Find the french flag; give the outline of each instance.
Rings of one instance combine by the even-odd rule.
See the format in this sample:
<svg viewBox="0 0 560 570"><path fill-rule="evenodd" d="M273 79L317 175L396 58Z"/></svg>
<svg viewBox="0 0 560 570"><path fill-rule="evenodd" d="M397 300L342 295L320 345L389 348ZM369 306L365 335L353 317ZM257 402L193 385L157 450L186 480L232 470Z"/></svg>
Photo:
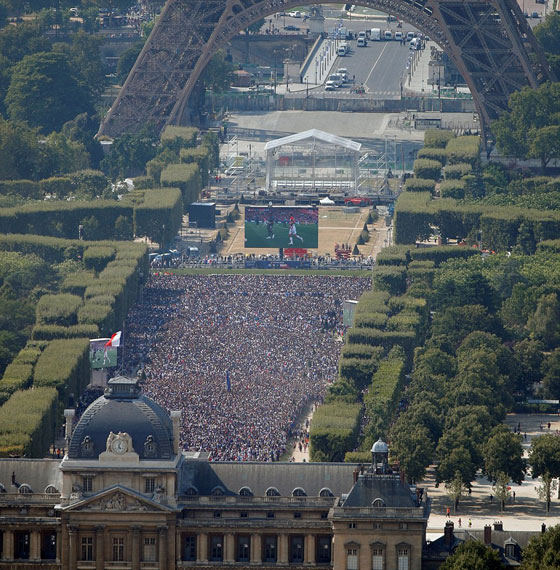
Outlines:
<svg viewBox="0 0 560 570"><path fill-rule="evenodd" d="M121 335L122 331L117 331L119 332L114 333L106 344L105 346L108 348L113 347L117 347L121 346Z"/></svg>

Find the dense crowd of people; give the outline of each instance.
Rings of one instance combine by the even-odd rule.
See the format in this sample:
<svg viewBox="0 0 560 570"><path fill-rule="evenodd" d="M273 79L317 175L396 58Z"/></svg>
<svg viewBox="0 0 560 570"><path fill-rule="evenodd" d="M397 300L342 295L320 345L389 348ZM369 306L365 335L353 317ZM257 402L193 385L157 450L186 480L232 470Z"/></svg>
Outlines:
<svg viewBox="0 0 560 570"><path fill-rule="evenodd" d="M287 435L297 428L298 419L306 405L322 400L327 384L335 379L341 344L334 333L341 324L343 299L357 299L370 285L370 278L333 276L237 275L183 276L161 274L152 276L144 290L143 299L130 314L125 330L125 367L141 366L145 393L169 410L182 410L181 440L184 449L210 452L212 460L278 460L286 449Z"/></svg>

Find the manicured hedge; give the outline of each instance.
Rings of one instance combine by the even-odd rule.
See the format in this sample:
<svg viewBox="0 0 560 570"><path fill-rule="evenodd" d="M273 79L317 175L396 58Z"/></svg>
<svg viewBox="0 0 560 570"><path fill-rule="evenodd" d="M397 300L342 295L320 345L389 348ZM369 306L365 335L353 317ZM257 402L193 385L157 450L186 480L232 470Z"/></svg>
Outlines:
<svg viewBox="0 0 560 570"><path fill-rule="evenodd" d="M435 179L426 179L413 177L406 180L405 185L405 190L411 192L428 192L433 193L435 189L436 183Z"/></svg>
<svg viewBox="0 0 560 570"><path fill-rule="evenodd" d="M115 313L112 305L108 304L107 305L89 302L88 302L79 309L78 314L78 322L83 325L89 324L98 327L99 333L103 336L109 336L119 327L115 322ZM99 297L93 298L98 299Z"/></svg>
<svg viewBox="0 0 560 570"><path fill-rule="evenodd" d="M366 429L368 434L374 440L380 437L386 438L389 425L394 415L401 396L405 381L406 366L403 360L395 358L382 361L374 375L367 393L364 397L364 405L369 422Z"/></svg>
<svg viewBox="0 0 560 570"><path fill-rule="evenodd" d="M420 158L415 160L413 167L414 173L417 178L424 179L429 179L437 181L441 178L442 163L435 160Z"/></svg>
<svg viewBox="0 0 560 570"><path fill-rule="evenodd" d="M348 343L343 346L341 357L351 358L372 359L380 359L384 353L382 347L380 347L362 344L354 344Z"/></svg>
<svg viewBox="0 0 560 570"><path fill-rule="evenodd" d="M79 272L72 273L66 276L60 287L61 291L71 293L75 295L83 296L87 287L95 281L96 277L95 273L91 271L77 271Z"/></svg>
<svg viewBox="0 0 560 570"><path fill-rule="evenodd" d="M35 367L33 383L34 387L53 387L58 390L60 401L67 405L70 393L77 397L89 382L89 338L75 338L73 339L59 339L51 341L39 358Z"/></svg>
<svg viewBox="0 0 560 570"><path fill-rule="evenodd" d="M445 180L440 183L439 191L442 198L451 198L459 200L463 199L465 196L466 183L462 180Z"/></svg>
<svg viewBox="0 0 560 570"><path fill-rule="evenodd" d="M468 163L474 168L478 168L480 165L480 146L481 144L480 137L476 136L462 136L449 140L446 149L448 160L448 164L453 165L463 163Z"/></svg>
<svg viewBox="0 0 560 570"><path fill-rule="evenodd" d="M419 150L417 155L417 159L424 158L438 161L441 165L445 166L447 159L447 153L446 149L432 148L426 147Z"/></svg>
<svg viewBox="0 0 560 570"><path fill-rule="evenodd" d="M386 312L372 313L362 313L355 315L354 323L354 327L361 328L378 328L383 329L386 324L388 319L388 315Z"/></svg>
<svg viewBox="0 0 560 570"><path fill-rule="evenodd" d="M466 259L473 256L480 255L479 251L473 248L448 245L446 246L437 246L426 248L419 248L411 250L412 257L414 262L419 261L433 261L437 268L442 263L450 259Z"/></svg>
<svg viewBox="0 0 560 570"><path fill-rule="evenodd" d="M168 187L179 188L182 195L184 212L188 211L188 206L199 199L201 188L202 190L202 181L199 168L197 164L192 163L190 164L170 164L161 172L161 187Z"/></svg>
<svg viewBox="0 0 560 570"><path fill-rule="evenodd" d="M116 252L115 248L110 246L101 246L94 245L87 247L83 255L83 261L86 268L93 271L98 272L102 271L109 262L114 259Z"/></svg>
<svg viewBox="0 0 560 570"><path fill-rule="evenodd" d="M47 195L55 195L59 199L63 199L71 193L73 189L72 179L67 176L62 177L53 177L39 181L39 187L42 194Z"/></svg>
<svg viewBox="0 0 560 570"><path fill-rule="evenodd" d="M361 413L361 405L337 402L330 404L325 404L319 407L314 414L310 430L310 455L312 461L342 461L347 450L352 449L355 445L358 437Z"/></svg>
<svg viewBox="0 0 560 570"><path fill-rule="evenodd" d="M409 248L405 246L391 246L382 249L377 256L376 261L378 265L389 265L406 266L410 260Z"/></svg>
<svg viewBox="0 0 560 570"><path fill-rule="evenodd" d="M445 178L449 180L461 179L462 177L472 173L472 168L471 164L465 163L458 163L453 165L446 165L444 172Z"/></svg>
<svg viewBox="0 0 560 570"><path fill-rule="evenodd" d="M170 125L166 127L160 138L162 145L176 152L179 152L181 148L187 148L196 146L197 139L199 132L197 128L193 127L183 127Z"/></svg>
<svg viewBox="0 0 560 570"><path fill-rule="evenodd" d="M69 326L77 324L77 312L82 303L82 298L76 295L66 294L60 294L56 295L44 295L40 298L36 308L36 322L41 325L48 325Z"/></svg>
<svg viewBox="0 0 560 570"><path fill-rule="evenodd" d="M81 324L68 327L52 325L34 325L32 332L32 340L47 340L77 338L82 338L86 337L91 338L99 338L99 329L96 325L88 324Z"/></svg>
<svg viewBox="0 0 560 570"><path fill-rule="evenodd" d="M143 198L142 203L135 208L134 215L134 221L136 236L148 236L151 241L162 244L169 243L178 232L182 224L183 202L181 191L175 188L166 188L168 189L150 190L143 191Z"/></svg>
<svg viewBox="0 0 560 570"><path fill-rule="evenodd" d="M0 409L0 457L21 456L42 458L54 440L58 396L56 388L41 387L22 391L16 391ZM37 493L42 493L44 489L31 489Z"/></svg>
<svg viewBox="0 0 560 570"><path fill-rule="evenodd" d="M407 285L406 280L406 268L398 266L376 266L373 271L373 281L375 288L384 291L386 291L392 295L402 295L406 290Z"/></svg>
<svg viewBox="0 0 560 570"><path fill-rule="evenodd" d="M33 378L33 365L21 363L15 360L7 366L0 382L0 404L2 404L9 398L11 394L18 390L26 389L30 386Z"/></svg>
<svg viewBox="0 0 560 570"><path fill-rule="evenodd" d="M414 332L407 332L385 331L376 329L356 328L350 328L347 333L347 339L349 343L358 344L367 344L373 346L381 346L387 351L397 345L402 346L409 357L412 357L412 353L415 347L416 340L416 336Z"/></svg>
<svg viewBox="0 0 560 570"><path fill-rule="evenodd" d="M351 358L341 357L339 364L339 377L344 378L354 383L357 389L360 391L366 388L369 384L373 373L378 368L378 360L376 359Z"/></svg>
<svg viewBox="0 0 560 570"><path fill-rule="evenodd" d="M435 129L426 129L424 137L424 147L431 148L445 149L449 141L455 137L455 134L451 131L447 130Z"/></svg>
<svg viewBox="0 0 560 570"><path fill-rule="evenodd" d="M0 182L0 195L12 195L21 197L27 199L37 200L43 198L38 183L31 180L4 180Z"/></svg>
<svg viewBox="0 0 560 570"><path fill-rule="evenodd" d="M387 303L390 297L388 291L370 290L363 293L358 300L358 303L355 310L355 316L368 313L380 313L387 312Z"/></svg>
<svg viewBox="0 0 560 570"><path fill-rule="evenodd" d="M201 146L194 148L183 148L180 152L180 161L187 164L194 163L198 165L201 177L201 183L203 188L208 184L209 170L210 150L205 146Z"/></svg>

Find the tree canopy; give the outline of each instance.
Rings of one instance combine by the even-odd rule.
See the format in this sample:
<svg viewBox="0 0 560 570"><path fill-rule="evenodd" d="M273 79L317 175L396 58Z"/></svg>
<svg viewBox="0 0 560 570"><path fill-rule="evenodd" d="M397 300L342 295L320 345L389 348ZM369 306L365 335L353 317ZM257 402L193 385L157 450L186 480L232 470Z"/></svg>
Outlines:
<svg viewBox="0 0 560 570"><path fill-rule="evenodd" d="M557 570L560 566L560 524L548 529L544 533L532 537L523 551L523 560L521 566L521 570Z"/></svg>
<svg viewBox="0 0 560 570"><path fill-rule="evenodd" d="M491 548L478 541L469 541L460 545L456 550L440 567L441 570L502 570L504 567L501 561L499 554Z"/></svg>

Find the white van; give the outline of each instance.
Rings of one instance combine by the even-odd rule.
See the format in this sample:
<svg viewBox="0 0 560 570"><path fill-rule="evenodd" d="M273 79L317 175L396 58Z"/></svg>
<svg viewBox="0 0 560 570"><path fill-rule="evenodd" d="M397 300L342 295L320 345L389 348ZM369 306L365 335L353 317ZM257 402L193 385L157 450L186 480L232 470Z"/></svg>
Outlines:
<svg viewBox="0 0 560 570"><path fill-rule="evenodd" d="M337 87L336 83L333 81L330 80L325 83L325 90L328 91L335 91Z"/></svg>
<svg viewBox="0 0 560 570"><path fill-rule="evenodd" d="M372 28L370 32L370 39L373 41L380 41L381 39L381 30L378 28Z"/></svg>
<svg viewBox="0 0 560 570"><path fill-rule="evenodd" d="M338 68L336 71L336 73L342 76L343 82L347 82L349 78L348 73L348 69L346 68Z"/></svg>
<svg viewBox="0 0 560 570"><path fill-rule="evenodd" d="M367 47L367 40L364 36L363 38L358 38L357 43L357 47Z"/></svg>
<svg viewBox="0 0 560 570"><path fill-rule="evenodd" d="M385 30L384 33L384 39L387 40L392 40L393 38L393 34L391 30Z"/></svg>
<svg viewBox="0 0 560 570"><path fill-rule="evenodd" d="M348 52L348 44L347 44L344 42L339 45L337 49L337 55L341 57L346 56Z"/></svg>
<svg viewBox="0 0 560 570"><path fill-rule="evenodd" d="M360 38L366 38L367 36L365 31L359 31L358 34L357 38L359 39Z"/></svg>
<svg viewBox="0 0 560 570"><path fill-rule="evenodd" d="M416 33L412 31L408 31L406 35L406 39L407 41L411 41L412 39L416 37Z"/></svg>
<svg viewBox="0 0 560 570"><path fill-rule="evenodd" d="M401 31L396 31L394 37L395 40L398 41L402 41L403 37L403 32Z"/></svg>
<svg viewBox="0 0 560 570"><path fill-rule="evenodd" d="M338 73L334 73L329 76L328 80L333 82L334 83L336 87L340 87L343 83L343 79L342 75Z"/></svg>
<svg viewBox="0 0 560 570"><path fill-rule="evenodd" d="M420 42L419 38L414 38L410 41L409 48L409 49L413 50L417 50L421 49L421 40Z"/></svg>

